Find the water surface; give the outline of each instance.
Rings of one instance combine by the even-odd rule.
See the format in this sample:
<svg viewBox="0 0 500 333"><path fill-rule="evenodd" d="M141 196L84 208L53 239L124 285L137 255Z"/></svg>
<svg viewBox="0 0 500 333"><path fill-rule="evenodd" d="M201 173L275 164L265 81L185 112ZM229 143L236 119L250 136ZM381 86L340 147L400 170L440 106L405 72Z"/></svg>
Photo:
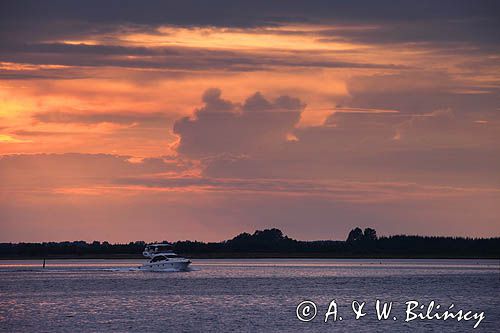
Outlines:
<svg viewBox="0 0 500 333"><path fill-rule="evenodd" d="M43 270L41 261L0 261L0 331L9 332L228 332L312 332L352 331L365 332L388 330L398 332L423 331L470 332L476 321L438 321L434 320L405 322L405 301L416 300L426 305L433 300L446 309L453 303L457 309L484 311L486 317L475 331L498 332L500 313L500 268L498 260L368 260L334 259L253 259L193 260L193 270L188 272L158 273L137 271L143 260L48 260ZM296 307L303 299L316 302L318 313L311 322L300 322L296 316ZM377 321L373 304L376 299L393 303L391 318L385 321ZM328 305L334 298L338 306L338 311L343 320L323 322ZM367 316L355 321L351 306L352 300L365 301Z"/></svg>

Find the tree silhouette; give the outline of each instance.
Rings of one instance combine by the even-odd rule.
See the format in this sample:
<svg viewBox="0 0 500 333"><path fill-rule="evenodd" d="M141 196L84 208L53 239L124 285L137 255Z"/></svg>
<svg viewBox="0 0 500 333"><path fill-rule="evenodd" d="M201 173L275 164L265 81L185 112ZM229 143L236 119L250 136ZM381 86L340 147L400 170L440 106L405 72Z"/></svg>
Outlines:
<svg viewBox="0 0 500 333"><path fill-rule="evenodd" d="M178 241L173 243L174 251L187 256L198 257L325 257L333 258L350 257L378 258L382 257L403 258L428 258L432 257L445 258L461 257L478 258L500 258L500 237L479 239L458 237L434 237L398 235L378 238L375 229L367 228L363 231L357 226L349 234L347 241L324 240L320 241L302 241L289 238L278 229L257 230L253 234L247 233L242 233L229 240L220 242ZM59 257L68 258L104 258L141 258L143 249L146 244L142 241L130 242L126 244L111 244L107 242L64 241L63 242L27 243L0 243L0 258L55 258Z"/></svg>
<svg viewBox="0 0 500 333"><path fill-rule="evenodd" d="M357 228L351 230L348 236L347 241L349 243L360 241L363 239L363 231L359 227L355 227Z"/></svg>
<svg viewBox="0 0 500 333"><path fill-rule="evenodd" d="M232 239L227 241L226 243L229 248L234 251L250 251L254 250L268 251L293 250L296 242L285 236L283 234L281 230L274 228L272 229L258 230L252 235L248 233L241 233Z"/></svg>
<svg viewBox="0 0 500 333"><path fill-rule="evenodd" d="M363 239L367 241L373 241L377 240L377 237L376 230L371 228L365 228L363 236Z"/></svg>

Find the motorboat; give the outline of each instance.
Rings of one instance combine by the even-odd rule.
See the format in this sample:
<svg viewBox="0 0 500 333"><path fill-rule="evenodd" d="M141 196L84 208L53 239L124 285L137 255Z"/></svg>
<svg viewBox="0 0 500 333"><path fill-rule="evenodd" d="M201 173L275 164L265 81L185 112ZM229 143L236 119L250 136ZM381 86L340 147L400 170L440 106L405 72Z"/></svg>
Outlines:
<svg viewBox="0 0 500 333"><path fill-rule="evenodd" d="M183 271L187 270L191 262L190 260L179 256L173 252L173 246L168 243L154 243L146 246L143 252L143 256L151 260L139 267L140 270L149 271Z"/></svg>

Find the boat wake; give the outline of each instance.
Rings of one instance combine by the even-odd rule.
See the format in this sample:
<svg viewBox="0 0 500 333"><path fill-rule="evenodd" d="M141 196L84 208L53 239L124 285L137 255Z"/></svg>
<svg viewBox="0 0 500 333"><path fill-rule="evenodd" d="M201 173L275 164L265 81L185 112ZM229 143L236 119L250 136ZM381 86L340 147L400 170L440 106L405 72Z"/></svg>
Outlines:
<svg viewBox="0 0 500 333"><path fill-rule="evenodd" d="M198 268L190 267L186 269L173 269L175 268L156 269L152 271L141 269L138 267L59 267L45 268L17 267L10 267L8 268L0 268L0 272L11 273L64 273L87 272L138 272L153 273L160 272L158 273L171 272L183 272L198 271Z"/></svg>
<svg viewBox="0 0 500 333"><path fill-rule="evenodd" d="M136 267L119 267L117 268L105 268L101 269L104 271L119 272L129 272L140 271L140 269Z"/></svg>
<svg viewBox="0 0 500 333"><path fill-rule="evenodd" d="M166 268L164 269L146 270L134 267L126 268L122 267L124 268L115 268L105 269L107 270L117 272L138 272L155 273L160 272L158 273L169 272L182 272L199 271L199 269L197 268L192 267L188 267L185 269Z"/></svg>

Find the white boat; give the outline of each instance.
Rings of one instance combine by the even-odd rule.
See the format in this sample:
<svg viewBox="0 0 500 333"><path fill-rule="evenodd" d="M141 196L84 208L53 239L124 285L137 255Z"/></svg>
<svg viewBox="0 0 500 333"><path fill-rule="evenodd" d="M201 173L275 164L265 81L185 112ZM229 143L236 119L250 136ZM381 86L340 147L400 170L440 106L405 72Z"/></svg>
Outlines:
<svg viewBox="0 0 500 333"><path fill-rule="evenodd" d="M187 270L189 265L191 261L185 258L180 257L172 251L172 245L167 243L163 243L159 244L153 244L147 245L143 252L144 256L151 260L139 267L140 270L149 271L183 271Z"/></svg>

